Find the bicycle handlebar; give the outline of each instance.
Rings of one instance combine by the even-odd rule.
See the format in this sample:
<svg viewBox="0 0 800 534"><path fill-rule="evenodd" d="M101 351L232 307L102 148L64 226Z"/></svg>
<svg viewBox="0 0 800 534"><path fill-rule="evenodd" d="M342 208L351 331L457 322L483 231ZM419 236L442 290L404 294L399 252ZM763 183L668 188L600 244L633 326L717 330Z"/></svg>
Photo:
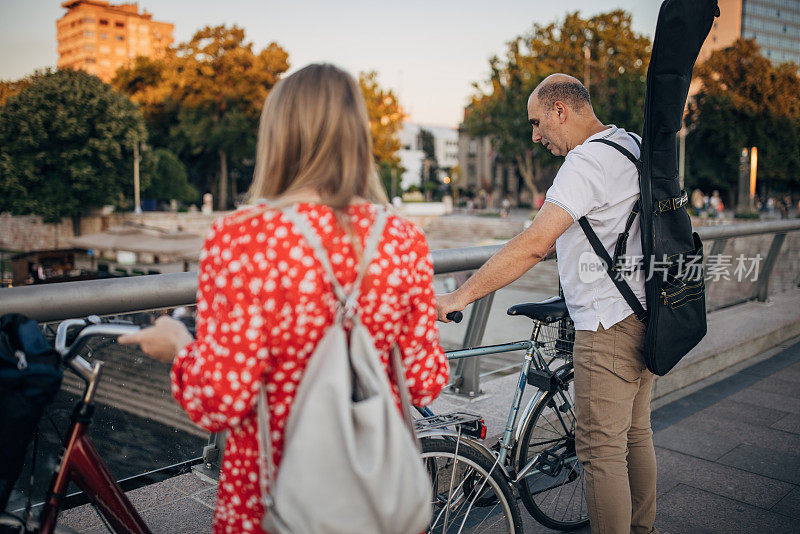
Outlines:
<svg viewBox="0 0 800 534"><path fill-rule="evenodd" d="M447 314L446 313L446 318L456 323L460 323L463 318L463 313L460 311L454 311Z"/></svg>
<svg viewBox="0 0 800 534"><path fill-rule="evenodd" d="M85 319L72 319L66 320L59 324L56 335L55 344L55 349L61 356L63 361L67 362L73 359L77 354L81 344L86 338L94 336L113 336L117 337L122 335L136 332L140 330L139 326L125 322L103 322L98 316L91 316ZM82 328L69 346L67 340L70 329L75 327L82 327Z"/></svg>

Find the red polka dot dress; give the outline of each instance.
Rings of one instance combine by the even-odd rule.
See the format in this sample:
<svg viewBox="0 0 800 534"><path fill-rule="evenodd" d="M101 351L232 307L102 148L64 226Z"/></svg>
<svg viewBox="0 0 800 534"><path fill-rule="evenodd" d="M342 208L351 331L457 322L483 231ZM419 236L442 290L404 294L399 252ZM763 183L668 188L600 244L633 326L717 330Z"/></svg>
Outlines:
<svg viewBox="0 0 800 534"><path fill-rule="evenodd" d="M255 409L258 389L265 383L270 414L274 464L280 469L284 427L309 357L328 326L333 323L336 301L331 284L309 246L280 212L258 205L220 219L213 224L201 254L198 288L196 340L178 353L172 368L172 393L194 422L212 432L229 431L220 477L213 532L259 532L263 511L260 495ZM390 214L377 251L364 278L358 301L363 324L371 333L388 374L390 351L395 342L400 347L412 403L422 406L431 402L448 381L448 364L438 340L431 257L424 236L415 225ZM357 257L350 239L328 206L301 203L296 210L307 219L328 252L336 279L349 293L357 275ZM362 247L378 208L369 204L356 204L345 210Z"/></svg>

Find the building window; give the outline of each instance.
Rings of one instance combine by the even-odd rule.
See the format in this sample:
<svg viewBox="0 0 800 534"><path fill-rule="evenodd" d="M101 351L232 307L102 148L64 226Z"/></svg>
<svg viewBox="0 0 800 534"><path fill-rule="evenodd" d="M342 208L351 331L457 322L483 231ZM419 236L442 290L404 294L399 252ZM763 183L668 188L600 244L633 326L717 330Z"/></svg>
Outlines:
<svg viewBox="0 0 800 534"><path fill-rule="evenodd" d="M117 41L124 41L124 36L122 35L116 35L115 37Z"/></svg>
<svg viewBox="0 0 800 534"><path fill-rule="evenodd" d="M99 24L102 26L107 26L109 25L109 21L105 19L100 19Z"/></svg>
<svg viewBox="0 0 800 534"><path fill-rule="evenodd" d="M86 64L93 64L96 62L95 58L89 57L88 57L84 60Z"/></svg>
<svg viewBox="0 0 800 534"><path fill-rule="evenodd" d="M118 28L124 28L125 26L126 25L122 22L117 21L116 23L115 21L115 27Z"/></svg>
<svg viewBox="0 0 800 534"><path fill-rule="evenodd" d="M116 49L116 54L119 55L125 55L126 51L124 48L119 47L117 48Z"/></svg>
<svg viewBox="0 0 800 534"><path fill-rule="evenodd" d="M84 31L84 37L87 38L94 38L95 34L93 31Z"/></svg>
<svg viewBox="0 0 800 534"><path fill-rule="evenodd" d="M108 34L104 32L100 32L99 34L99 38L102 40L107 40L108 38Z"/></svg>
<svg viewBox="0 0 800 534"><path fill-rule="evenodd" d="M108 46L101 46L99 50L101 54L110 54L110 47Z"/></svg>
<svg viewBox="0 0 800 534"><path fill-rule="evenodd" d="M94 18L86 17L84 18L83 18L82 22L88 24L93 24L95 23L95 19Z"/></svg>

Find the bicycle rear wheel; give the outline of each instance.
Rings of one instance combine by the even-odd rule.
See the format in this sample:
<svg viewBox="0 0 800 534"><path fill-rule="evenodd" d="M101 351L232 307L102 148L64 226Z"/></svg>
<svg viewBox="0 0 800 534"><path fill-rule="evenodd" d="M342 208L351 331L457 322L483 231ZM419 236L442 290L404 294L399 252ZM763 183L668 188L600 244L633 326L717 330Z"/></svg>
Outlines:
<svg viewBox="0 0 800 534"><path fill-rule="evenodd" d="M528 462L538 457L528 474L519 484L520 496L525 507L537 521L548 528L565 531L579 528L588 524L589 520L584 487L584 472L575 452L575 419L573 398L570 388L574 375L571 364L566 364L556 371L563 381L563 388L559 387L547 393L532 413L523 430L519 444L517 472L521 472Z"/></svg>
<svg viewBox="0 0 800 534"><path fill-rule="evenodd" d="M423 459L433 484L433 516L427 532L432 534L457 533L522 533L521 517L513 492L500 465L493 463L485 456L465 442L446 438L423 438L421 442Z"/></svg>

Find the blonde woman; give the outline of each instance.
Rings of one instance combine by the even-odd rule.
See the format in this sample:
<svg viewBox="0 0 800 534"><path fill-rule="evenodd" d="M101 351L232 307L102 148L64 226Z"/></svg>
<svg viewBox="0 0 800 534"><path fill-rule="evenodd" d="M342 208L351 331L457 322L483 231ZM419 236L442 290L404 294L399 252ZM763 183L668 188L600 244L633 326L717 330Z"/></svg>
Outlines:
<svg viewBox="0 0 800 534"><path fill-rule="evenodd" d="M284 427L309 357L326 328L333 323L336 303L331 284L309 246L275 206L294 205L320 237L339 283L347 290L351 289L368 229L386 199L374 167L369 126L363 97L354 78L332 65L312 64L279 82L267 98L260 122L257 161L251 196L268 200L215 221L201 253L197 302L197 337L194 341L180 322L169 318L159 318L155 326L120 341L140 344L143 350L159 360L172 361L172 387L174 396L196 423L212 432L229 431L219 484L214 532L259 531L263 511L259 491L258 445L256 436L255 409L258 389L265 385L270 415L274 464L280 469ZM412 403L422 406L432 401L448 380L448 365L438 341L430 255L422 232L411 223L390 214L358 299L362 321L372 335L388 375L390 350L396 342L401 350Z"/></svg>

